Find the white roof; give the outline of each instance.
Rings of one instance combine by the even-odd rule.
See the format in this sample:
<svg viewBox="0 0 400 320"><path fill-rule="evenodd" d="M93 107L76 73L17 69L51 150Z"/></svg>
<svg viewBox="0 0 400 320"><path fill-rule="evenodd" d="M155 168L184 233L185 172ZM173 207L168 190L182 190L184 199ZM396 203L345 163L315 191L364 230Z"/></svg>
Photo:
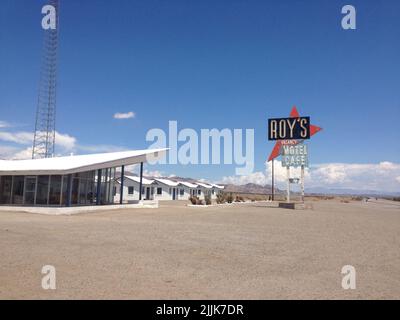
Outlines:
<svg viewBox="0 0 400 320"><path fill-rule="evenodd" d="M20 160L0 160L0 175L34 175L57 174L67 174L120 166L125 165L130 165L147 161L147 156L154 157L162 156L168 149L149 149L145 150L138 150L118 152L97 154L81 155L40 159Z"/></svg>
<svg viewBox="0 0 400 320"><path fill-rule="evenodd" d="M178 186L178 183L174 181L166 179L159 178L155 178L155 180L169 186L176 187L174 186Z"/></svg>
<svg viewBox="0 0 400 320"><path fill-rule="evenodd" d="M212 184L212 188L213 187L220 189L224 189L224 186L219 185L215 184Z"/></svg>
<svg viewBox="0 0 400 320"><path fill-rule="evenodd" d="M124 177L131 180L136 182L139 183L140 183L140 177L136 176L125 175ZM154 181L155 180L151 180L144 177L142 177L142 184L145 185L149 185L153 183Z"/></svg>
<svg viewBox="0 0 400 320"><path fill-rule="evenodd" d="M198 182L197 183L198 185L205 188L210 189L212 188L212 186L204 183Z"/></svg>
<svg viewBox="0 0 400 320"><path fill-rule="evenodd" d="M198 186L199 185L195 184L185 181L179 181L178 183L188 187L191 188L197 188Z"/></svg>

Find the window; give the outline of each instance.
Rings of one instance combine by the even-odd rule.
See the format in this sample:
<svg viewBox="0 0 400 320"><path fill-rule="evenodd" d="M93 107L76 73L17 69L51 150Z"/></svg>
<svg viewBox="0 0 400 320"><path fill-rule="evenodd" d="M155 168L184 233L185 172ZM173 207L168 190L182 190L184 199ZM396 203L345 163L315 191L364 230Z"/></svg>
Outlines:
<svg viewBox="0 0 400 320"><path fill-rule="evenodd" d="M157 189L157 195L162 195L162 189L163 188L159 187Z"/></svg>
<svg viewBox="0 0 400 320"><path fill-rule="evenodd" d="M180 189L180 195L183 196L184 194L184 189Z"/></svg>
<svg viewBox="0 0 400 320"><path fill-rule="evenodd" d="M80 178L79 181L79 204L86 204L86 186L87 186L86 182L87 180L83 178Z"/></svg>
<svg viewBox="0 0 400 320"><path fill-rule="evenodd" d="M36 176L26 176L25 181L25 187L24 204L27 205L33 205L36 203L35 202L36 182L37 178Z"/></svg>
<svg viewBox="0 0 400 320"><path fill-rule="evenodd" d="M142 187L142 194L145 194L145 189L146 188Z"/></svg>
<svg viewBox="0 0 400 320"><path fill-rule="evenodd" d="M49 204L52 205L58 205L60 204L61 196L61 179L62 179L61 175L55 175L50 177L50 185L49 200Z"/></svg>
<svg viewBox="0 0 400 320"><path fill-rule="evenodd" d="M37 185L36 200L36 204L41 205L47 205L48 201L49 184L50 180L50 176L46 175L42 176L38 176Z"/></svg>
<svg viewBox="0 0 400 320"><path fill-rule="evenodd" d="M72 183L71 200L71 204L78 204L78 198L79 182L79 178L76 178L76 177L72 179Z"/></svg>
<svg viewBox="0 0 400 320"><path fill-rule="evenodd" d="M201 195L201 190L199 188L198 193L198 195Z"/></svg>
<svg viewBox="0 0 400 320"><path fill-rule="evenodd" d="M12 203L15 204L22 204L23 202L24 181L24 176L14 176L14 180L12 184L13 185L12 198Z"/></svg>
<svg viewBox="0 0 400 320"><path fill-rule="evenodd" d="M128 186L128 193L129 195L133 195L134 193L134 187L132 186Z"/></svg>
<svg viewBox="0 0 400 320"><path fill-rule="evenodd" d="M12 176L3 176L1 177L0 178L0 203L3 204L8 204L10 203L11 193L12 180Z"/></svg>
<svg viewBox="0 0 400 320"><path fill-rule="evenodd" d="M215 190L213 188L212 192L213 196L215 194Z"/></svg>

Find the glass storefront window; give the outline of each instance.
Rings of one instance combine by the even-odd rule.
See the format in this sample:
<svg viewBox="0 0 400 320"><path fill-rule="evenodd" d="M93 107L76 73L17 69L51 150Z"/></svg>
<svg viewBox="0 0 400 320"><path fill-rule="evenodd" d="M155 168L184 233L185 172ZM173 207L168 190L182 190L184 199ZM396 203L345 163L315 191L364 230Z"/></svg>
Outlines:
<svg viewBox="0 0 400 320"><path fill-rule="evenodd" d="M78 204L78 199L79 193L78 195L79 183L79 178L75 178L77 177L73 178L72 185L71 202L72 205L74 205Z"/></svg>
<svg viewBox="0 0 400 320"><path fill-rule="evenodd" d="M51 177L47 175L42 175L44 176L38 176L37 183L36 202L37 205L47 205L48 203L49 179Z"/></svg>
<svg viewBox="0 0 400 320"><path fill-rule="evenodd" d="M60 175L55 175L50 177L50 185L49 200L49 204L52 205L60 205L61 195L61 188L62 176Z"/></svg>
<svg viewBox="0 0 400 320"><path fill-rule="evenodd" d="M25 178L25 187L24 204L27 205L34 205L35 203L35 199L36 185L37 177L35 176L28 176L26 177Z"/></svg>
<svg viewBox="0 0 400 320"><path fill-rule="evenodd" d="M12 183L13 187L12 196L12 201L11 199L12 204L23 204L24 184L24 176L14 176L13 182Z"/></svg>
<svg viewBox="0 0 400 320"><path fill-rule="evenodd" d="M24 176L0 176L0 204L35 205L50 205L54 206L67 205L69 188L71 192L71 205L86 205L96 203L97 189L97 170L87 172L75 173L71 175L71 186L69 187L68 183L70 175L54 175ZM113 203L114 197L113 193L115 184L115 168L101 169L101 174L99 204L108 204Z"/></svg>
<svg viewBox="0 0 400 320"><path fill-rule="evenodd" d="M86 204L86 192L87 180L84 178L80 178L79 185L79 203L82 204Z"/></svg>
<svg viewBox="0 0 400 320"><path fill-rule="evenodd" d="M61 204L63 205L67 205L68 193L67 195L68 189L68 187L69 175L64 175L62 181L62 195Z"/></svg>
<svg viewBox="0 0 400 320"><path fill-rule="evenodd" d="M1 176L0 179L0 204L9 204L10 202L11 196L12 176Z"/></svg>

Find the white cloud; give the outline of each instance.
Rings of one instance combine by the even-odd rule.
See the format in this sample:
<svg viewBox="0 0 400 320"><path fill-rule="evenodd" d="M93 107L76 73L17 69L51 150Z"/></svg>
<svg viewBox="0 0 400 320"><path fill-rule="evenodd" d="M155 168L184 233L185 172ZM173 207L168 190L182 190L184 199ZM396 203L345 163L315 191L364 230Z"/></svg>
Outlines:
<svg viewBox="0 0 400 320"><path fill-rule="evenodd" d="M0 131L0 141L6 142L9 145L0 144L0 158L5 159L30 159L32 156L32 148L34 133L22 131L16 132ZM82 153L93 153L114 152L127 150L127 149L119 146L107 145L79 145L76 138L68 134L56 132L55 134L56 150L57 156L68 155L72 153L77 154Z"/></svg>
<svg viewBox="0 0 400 320"><path fill-rule="evenodd" d="M133 118L135 117L135 113L131 111L130 112L124 113L115 113L113 117L115 118L113 119L128 119Z"/></svg>
<svg viewBox="0 0 400 320"><path fill-rule="evenodd" d="M67 151L73 150L76 146L76 138L71 136L67 134L62 134L57 132L56 131L55 136L56 145L61 147Z"/></svg>
<svg viewBox="0 0 400 320"><path fill-rule="evenodd" d="M8 142L11 142L19 144L32 144L33 142L33 133L31 132L0 132L0 140Z"/></svg>
<svg viewBox="0 0 400 320"><path fill-rule="evenodd" d="M305 170L305 186L311 188L345 188L361 190L372 190L392 192L398 192L400 189L400 164L385 161L377 164L361 164L333 163L321 164L310 167ZM246 176L233 176L223 177L220 183L230 183L240 185L248 183L254 183L262 185L271 183L272 168L270 161L266 166L265 172L255 172ZM280 161L275 160L275 181L278 187L285 188L286 178L287 174L286 169L282 166ZM291 177L300 177L300 168L295 169L291 169Z"/></svg>
<svg viewBox="0 0 400 320"><path fill-rule="evenodd" d="M143 169L143 175L146 176L159 178L161 177L165 177L165 173L164 175L161 171L155 170L149 170L145 169L144 171Z"/></svg>
<svg viewBox="0 0 400 320"><path fill-rule="evenodd" d="M262 185L268 184L267 178L265 174L262 172L254 172L249 175L233 176L223 177L221 181L219 182L226 184L244 185L245 184L252 183Z"/></svg>
<svg viewBox="0 0 400 320"><path fill-rule="evenodd" d="M112 145L81 145L79 144L75 147L81 151L83 151L93 153L101 153L112 152L127 151L128 149L123 147Z"/></svg>
<svg viewBox="0 0 400 320"><path fill-rule="evenodd" d="M27 147L27 148L20 150L12 155L11 159L15 160L19 160L30 159L32 158L32 147Z"/></svg>
<svg viewBox="0 0 400 320"><path fill-rule="evenodd" d="M16 153L20 151L20 148L18 147L12 146L8 146L0 145L0 159L11 159Z"/></svg>
<svg viewBox="0 0 400 320"><path fill-rule="evenodd" d="M23 132L25 131L17 132L8 132L2 131L0 134L0 140L7 142L10 142L23 145L29 145L33 144L33 140L34 136L33 132ZM56 131L55 138L58 145L65 149L69 150L74 148L76 144L76 138L73 137L67 134L62 134Z"/></svg>
<svg viewBox="0 0 400 320"><path fill-rule="evenodd" d="M0 128L6 128L11 126L8 122L4 121L1 121L0 119Z"/></svg>

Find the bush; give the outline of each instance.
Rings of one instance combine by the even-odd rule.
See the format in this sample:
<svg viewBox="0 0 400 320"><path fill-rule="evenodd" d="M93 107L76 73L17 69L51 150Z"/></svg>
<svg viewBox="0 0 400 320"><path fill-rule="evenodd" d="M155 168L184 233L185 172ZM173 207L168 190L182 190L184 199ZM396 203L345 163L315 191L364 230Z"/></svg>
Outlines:
<svg viewBox="0 0 400 320"><path fill-rule="evenodd" d="M205 204L207 205L211 205L211 199L210 195L206 195L204 201L205 199Z"/></svg>
<svg viewBox="0 0 400 320"><path fill-rule="evenodd" d="M233 201L233 197L231 192L227 197L226 199L228 203L232 203Z"/></svg>
<svg viewBox="0 0 400 320"><path fill-rule="evenodd" d="M197 199L195 204L198 205L203 205L203 201L198 198Z"/></svg>
<svg viewBox="0 0 400 320"><path fill-rule="evenodd" d="M195 196L191 196L189 199L189 201L193 204L191 205L196 205L198 200L199 199Z"/></svg>
<svg viewBox="0 0 400 320"><path fill-rule="evenodd" d="M216 199L217 204L222 204L226 202L226 198L224 193L218 193Z"/></svg>

